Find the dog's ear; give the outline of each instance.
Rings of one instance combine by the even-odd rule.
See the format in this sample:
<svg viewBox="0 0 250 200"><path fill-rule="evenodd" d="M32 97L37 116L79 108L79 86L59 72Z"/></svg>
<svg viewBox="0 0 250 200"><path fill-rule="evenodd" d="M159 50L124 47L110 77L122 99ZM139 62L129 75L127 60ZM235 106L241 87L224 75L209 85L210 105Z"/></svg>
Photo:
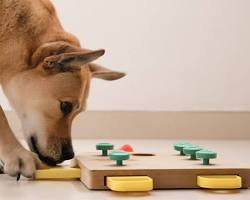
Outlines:
<svg viewBox="0 0 250 200"><path fill-rule="evenodd" d="M108 80L110 81L119 79L125 76L126 74L122 72L114 71L101 66L93 63L89 63L88 65L89 65L90 70L92 74L92 77L101 79Z"/></svg>
<svg viewBox="0 0 250 200"><path fill-rule="evenodd" d="M46 43L42 45L38 48L35 51L32 55L31 59L31 63L32 67L37 67L40 63L44 61L45 58L50 56L57 55L64 53L68 53L77 52L81 51L82 49L76 46L74 46L66 42L62 41L58 41L56 42L52 42Z"/></svg>
<svg viewBox="0 0 250 200"><path fill-rule="evenodd" d="M68 53L64 53L57 55L50 56L44 59L43 65L44 69L49 70L51 71L49 72L71 72L80 70L80 68L86 64L91 62L104 55L105 51L105 50L102 49L93 51L84 49L84 50L77 52Z"/></svg>

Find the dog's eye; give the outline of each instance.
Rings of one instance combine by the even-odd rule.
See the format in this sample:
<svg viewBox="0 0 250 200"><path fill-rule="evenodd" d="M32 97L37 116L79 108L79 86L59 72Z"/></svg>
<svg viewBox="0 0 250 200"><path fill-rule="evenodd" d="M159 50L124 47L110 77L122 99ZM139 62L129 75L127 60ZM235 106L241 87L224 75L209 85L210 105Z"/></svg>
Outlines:
<svg viewBox="0 0 250 200"><path fill-rule="evenodd" d="M64 115L66 115L70 113L73 109L73 104L70 102L64 101L66 102L61 102L60 107L60 108Z"/></svg>

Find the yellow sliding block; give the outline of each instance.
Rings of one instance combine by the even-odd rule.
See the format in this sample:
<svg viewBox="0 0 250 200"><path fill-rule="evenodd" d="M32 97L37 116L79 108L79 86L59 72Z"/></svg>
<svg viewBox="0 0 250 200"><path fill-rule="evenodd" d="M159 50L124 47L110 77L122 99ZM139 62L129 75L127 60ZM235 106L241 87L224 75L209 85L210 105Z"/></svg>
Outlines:
<svg viewBox="0 0 250 200"><path fill-rule="evenodd" d="M153 188L153 179L147 176L121 176L119 177L108 177L106 178L107 186L110 189L114 191L124 192L135 191L151 191Z"/></svg>
<svg viewBox="0 0 250 200"><path fill-rule="evenodd" d="M240 176L234 175L203 175L197 177L197 185L202 188L215 189L237 189L242 187L242 179Z"/></svg>
<svg viewBox="0 0 250 200"><path fill-rule="evenodd" d="M37 170L34 176L35 179L71 179L80 178L80 168L61 167L53 167L55 168L45 169Z"/></svg>

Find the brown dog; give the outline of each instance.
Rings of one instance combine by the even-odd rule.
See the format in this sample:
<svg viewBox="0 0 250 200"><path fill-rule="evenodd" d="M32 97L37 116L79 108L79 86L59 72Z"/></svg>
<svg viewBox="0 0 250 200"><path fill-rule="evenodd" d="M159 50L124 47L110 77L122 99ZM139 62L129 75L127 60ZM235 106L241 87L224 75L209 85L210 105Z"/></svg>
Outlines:
<svg viewBox="0 0 250 200"><path fill-rule="evenodd" d="M4 172L12 176L18 176L18 174L28 177L32 176L36 168L41 165L40 160L50 165L54 165L63 161L74 157L71 141L71 125L72 121L77 114L85 109L86 105L86 100L88 96L90 83L92 77L99 78L106 80L115 80L124 76L124 73L109 70L96 64L90 63L104 54L104 50L93 51L81 48L79 42L76 37L64 31L58 19L54 8L49 0L0 0L0 79L2 87L11 104L17 113L21 121L26 140L32 152L24 149L17 140L9 126L3 111L0 106L0 158L4 164Z"/></svg>

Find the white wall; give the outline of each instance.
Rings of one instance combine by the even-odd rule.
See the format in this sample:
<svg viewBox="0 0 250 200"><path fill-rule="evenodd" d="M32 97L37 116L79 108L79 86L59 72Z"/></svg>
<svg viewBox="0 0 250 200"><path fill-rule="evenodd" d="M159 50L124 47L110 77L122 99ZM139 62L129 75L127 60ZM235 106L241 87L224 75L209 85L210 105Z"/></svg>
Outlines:
<svg viewBox="0 0 250 200"><path fill-rule="evenodd" d="M250 1L246 0L113 0L53 0L57 8L60 17L66 29L79 37L85 47L96 49L105 48L108 53L98 62L111 68L127 72L128 76L124 79L113 83L97 80L93 82L91 94L89 101L89 109L94 110L250 110L250 11Z"/></svg>

